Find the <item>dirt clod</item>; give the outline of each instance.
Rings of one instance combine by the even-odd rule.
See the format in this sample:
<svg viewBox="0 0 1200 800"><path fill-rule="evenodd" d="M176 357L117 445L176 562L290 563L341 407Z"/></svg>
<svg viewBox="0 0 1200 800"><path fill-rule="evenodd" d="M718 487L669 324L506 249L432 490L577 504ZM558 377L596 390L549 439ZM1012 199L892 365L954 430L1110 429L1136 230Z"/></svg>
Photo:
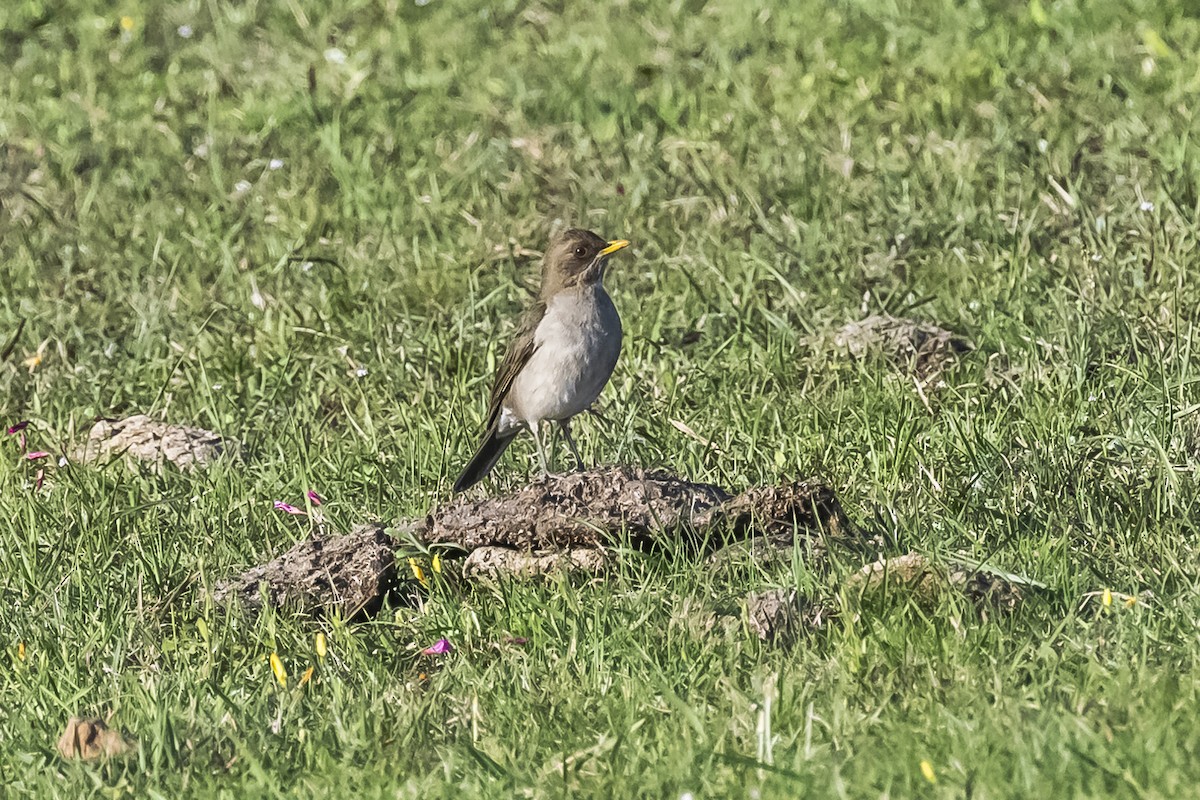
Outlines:
<svg viewBox="0 0 1200 800"><path fill-rule="evenodd" d="M697 516L694 523L699 527L722 526L735 537L750 535L794 537L798 529L814 533L820 532L836 537L850 533L848 521L834 492L830 487L814 482L797 481L783 485L754 487L731 499Z"/></svg>
<svg viewBox="0 0 1200 800"><path fill-rule="evenodd" d="M57 743L57 749L63 758L70 759L94 760L103 757L121 756L133 752L137 746L118 731L109 728L102 719L71 717Z"/></svg>
<svg viewBox="0 0 1200 800"><path fill-rule="evenodd" d="M938 373L957 360L962 354L974 349L974 345L966 338L933 324L906 318L899 318L884 314L871 316L859 321L848 323L834 334L834 344L855 358L862 359L878 355L919 377L924 378Z"/></svg>
<svg viewBox="0 0 1200 800"><path fill-rule="evenodd" d="M738 568L753 568L767 572L771 572L790 567L793 555L795 538L790 532L766 536L753 536L743 540L735 541L713 552L708 558L708 562L715 574L724 577Z"/></svg>
<svg viewBox="0 0 1200 800"><path fill-rule="evenodd" d="M484 546L500 546L529 551L550 551L570 547L603 547L624 533L637 545L644 545L692 524L700 515L730 498L719 486L690 482L664 472L622 466L601 468L542 478L508 494L477 499L460 498L430 513L426 538L430 543L454 543L469 551Z"/></svg>
<svg viewBox="0 0 1200 800"><path fill-rule="evenodd" d="M775 588L748 593L744 599L746 626L761 640L774 646L789 647L804 630L821 630L835 613L825 605L814 602L800 595L794 588Z"/></svg>
<svg viewBox="0 0 1200 800"><path fill-rule="evenodd" d="M587 575L603 575L616 557L612 545L630 543L638 547L690 545L695 552L711 551L737 538L756 537L789 554L796 539L803 538L810 551L821 554L828 537L849 535L852 528L832 490L817 483L797 482L771 487L756 487L734 498L717 486L691 482L665 472L629 467L606 467L541 479L507 494L477 499L458 498L405 525L416 550L451 545L467 554L462 573L467 580L495 581L503 576L526 580L558 571ZM297 545L279 557L218 586L213 595L218 602L237 597L248 608L288 605L308 612L337 607L346 616L378 605L397 579L396 550L404 545L378 525L367 525L346 536L320 536Z"/></svg>
<svg viewBox="0 0 1200 800"><path fill-rule="evenodd" d="M338 610L346 618L377 607L397 582L396 555L398 543L381 524L365 524L344 536L317 536L299 543L269 563L251 568L235 578L220 584L213 590L213 598L217 603L236 599L247 609L259 609L265 603L273 607L290 607L307 612Z"/></svg>
<svg viewBox="0 0 1200 800"><path fill-rule="evenodd" d="M599 575L604 573L611 563L605 551L597 548L579 547L543 553L538 553L516 550L504 547L485 546L475 549L467 557L462 568L465 578L493 582L503 578L528 579L555 573L571 573L587 575Z"/></svg>
<svg viewBox="0 0 1200 800"><path fill-rule="evenodd" d="M797 592L792 589L770 589L749 594L745 599L747 624L760 640L785 647L794 640L800 623L800 612Z"/></svg>
<svg viewBox="0 0 1200 800"><path fill-rule="evenodd" d="M100 420L92 427L87 440L75 454L78 461L107 463L121 457L147 463L156 471L161 471L163 464L169 462L181 470L187 471L208 466L224 453L236 451L236 444L211 431L199 428L158 422L144 415L138 415L119 420Z"/></svg>
<svg viewBox="0 0 1200 800"><path fill-rule="evenodd" d="M1023 600L1022 591L1017 585L997 574L982 570L972 569L962 564L937 565L921 554L909 553L901 556L880 560L867 565L847 579L846 588L862 597L874 595L883 591L897 591L907 594L923 605L932 605L950 593L962 595L980 605L1007 611L1015 609Z"/></svg>

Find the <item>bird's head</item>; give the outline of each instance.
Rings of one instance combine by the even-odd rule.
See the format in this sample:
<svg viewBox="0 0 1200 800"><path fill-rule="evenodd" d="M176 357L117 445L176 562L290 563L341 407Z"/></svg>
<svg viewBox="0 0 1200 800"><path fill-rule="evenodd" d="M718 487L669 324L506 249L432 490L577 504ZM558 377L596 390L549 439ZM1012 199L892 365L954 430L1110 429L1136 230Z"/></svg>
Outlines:
<svg viewBox="0 0 1200 800"><path fill-rule="evenodd" d="M543 265L543 294L574 286L596 283L603 279L605 263L610 255L628 246L630 242L626 240L606 240L592 232L580 229L569 229L556 236L545 254Z"/></svg>

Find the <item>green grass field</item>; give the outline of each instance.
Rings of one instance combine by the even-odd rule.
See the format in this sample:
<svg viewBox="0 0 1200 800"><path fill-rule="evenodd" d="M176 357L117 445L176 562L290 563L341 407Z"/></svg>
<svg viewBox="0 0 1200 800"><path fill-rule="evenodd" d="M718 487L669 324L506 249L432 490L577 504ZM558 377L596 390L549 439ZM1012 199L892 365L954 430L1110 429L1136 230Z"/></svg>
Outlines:
<svg viewBox="0 0 1200 800"><path fill-rule="evenodd" d="M1179 798L1200 796L1200 490L1200 290L1198 283L1200 16L1187 0L728 2L633 0L611 4L519 2L50 2L10 0L0 11L0 347L0 428L28 418L27 448L52 454L30 462L13 434L0 441L0 787L3 797L108 797ZM1051 587L1011 616L984 615L952 597L929 609L899 594L777 650L735 629L704 632L700 614L762 586L785 585L828 599L861 561L771 575L746 569L731 586L687 554L629 555L612 581L465 590L437 580L422 609L396 608L367 623L230 615L194 603L208 586L305 538L309 523L271 508L315 488L334 527L419 515L441 501L474 445L492 370L537 277L536 256L554 226L570 223L634 241L607 281L625 322L626 345L598 419L575 425L587 458L662 467L734 489L806 476L834 485L852 518L886 536L891 552L973 556ZM57 464L97 417L139 413L212 428L242 441L251 457L190 475ZM926 386L880 359L848 360L822 343L842 324L881 311L928 320L968 335L979 348ZM139 739L136 756L93 763L61 760L54 744L71 714L100 715ZM522 484L535 470L528 436L508 453L486 491ZM456 650L436 660L418 651L444 635ZM292 676L286 691L271 676L272 651Z"/></svg>

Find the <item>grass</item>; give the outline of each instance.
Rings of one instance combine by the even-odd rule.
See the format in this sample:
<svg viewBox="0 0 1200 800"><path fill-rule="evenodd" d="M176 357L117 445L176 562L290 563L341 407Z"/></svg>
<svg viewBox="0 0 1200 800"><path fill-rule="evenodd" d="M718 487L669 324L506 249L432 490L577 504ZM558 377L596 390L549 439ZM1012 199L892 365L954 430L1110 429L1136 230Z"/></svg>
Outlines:
<svg viewBox="0 0 1200 800"><path fill-rule="evenodd" d="M718 2L649 0L602 4L428 2L57 4L18 0L0 10L0 350L0 422L30 418L29 447L62 454L98 417L140 412L212 428L245 442L252 458L190 476L26 462L10 435L0 457L0 780L9 797L961 797L1189 797L1200 783L1197 492L1200 392L1197 358L1200 20L1187 2ZM418 515L440 500L473 446L491 371L537 274L531 256L560 220L636 241L608 282L626 323L626 350L602 401L609 422L575 426L587 457L665 467L732 488L812 476L836 486L851 517L882 530L895 552L974 556L1049 584L1049 597L997 620L950 598L930 610L899 596L808 635L789 652L764 647L739 629L703 631L702 613L763 585L793 585L828 598L857 562L771 575L746 569L731 586L684 555L631 556L611 582L460 590L438 581L421 610L398 609L368 623L227 615L194 603L204 587L305 537L308 523L271 509L317 488L333 525ZM920 317L968 334L980 348L923 390L881 360L847 361L820 344L836 326L877 311ZM106 715L141 741L134 758L88 765L57 758L54 741L71 713ZM528 441L509 453L488 490L520 483L533 468ZM436 664L417 651L442 635L457 649ZM292 676L287 691L275 684L266 657L277 651ZM1106 609L1092 593L1103 588L1143 598ZM720 446L709 450L668 423L677 419ZM329 635L328 658L313 653L316 632Z"/></svg>

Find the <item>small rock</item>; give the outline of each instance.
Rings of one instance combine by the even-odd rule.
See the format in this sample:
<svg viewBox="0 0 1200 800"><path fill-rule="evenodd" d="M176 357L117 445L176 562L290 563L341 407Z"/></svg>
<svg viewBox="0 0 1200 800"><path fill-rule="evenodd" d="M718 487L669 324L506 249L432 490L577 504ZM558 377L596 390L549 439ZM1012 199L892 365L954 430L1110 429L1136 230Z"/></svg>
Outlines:
<svg viewBox="0 0 1200 800"><path fill-rule="evenodd" d="M104 721L98 718L85 719L78 717L70 717L64 732L57 743L57 748L63 758L88 760L125 755L136 750L136 745L117 731L110 729Z"/></svg>
<svg viewBox="0 0 1200 800"><path fill-rule="evenodd" d="M164 462L170 462L183 471L206 467L227 451L236 451L237 444L205 429L158 422L144 415L137 415L120 420L100 420L93 426L85 443L73 456L81 462L107 462L123 457L147 463L156 471L161 471Z"/></svg>

